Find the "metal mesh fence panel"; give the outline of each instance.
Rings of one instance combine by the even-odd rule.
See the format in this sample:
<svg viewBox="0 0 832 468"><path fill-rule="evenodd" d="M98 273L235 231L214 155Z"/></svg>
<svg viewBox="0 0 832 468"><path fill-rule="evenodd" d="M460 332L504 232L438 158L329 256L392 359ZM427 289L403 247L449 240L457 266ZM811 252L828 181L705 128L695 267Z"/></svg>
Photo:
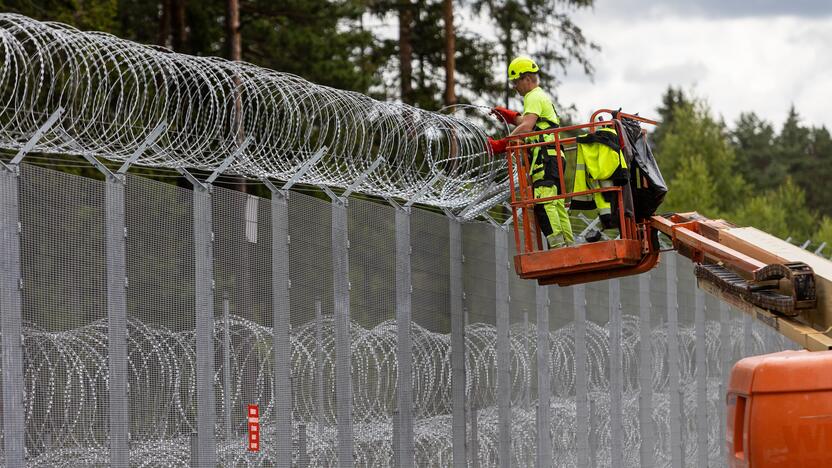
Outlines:
<svg viewBox="0 0 832 468"><path fill-rule="evenodd" d="M102 182L23 164L20 177L20 210L23 287L22 294L24 333L24 371L26 425L25 440L28 461L35 465L59 464L75 451L88 453L93 462L108 463L108 432L106 284L104 256L104 186Z"/></svg>
<svg viewBox="0 0 832 468"><path fill-rule="evenodd" d="M402 415L397 405L398 357L396 312L396 228L394 207L356 199L350 201L348 209L350 288L351 339L350 346L353 401L354 460L356 466L371 466L392 465L395 458L402 455L394 444L399 431L399 419Z"/></svg>
<svg viewBox="0 0 832 468"><path fill-rule="evenodd" d="M213 331L215 360L215 390L217 409L219 462L224 466L234 466L253 457L247 454L247 405L258 405L261 431L261 438L269 440L260 450L263 457L273 464L277 455L274 451L276 431L291 431L292 427L279 427L275 422L274 380L272 274L272 234L271 213L269 200L226 189L215 187L212 194L212 204L215 294L214 299L215 318ZM281 398L291 398L291 395L277 395Z"/></svg>
<svg viewBox="0 0 832 468"><path fill-rule="evenodd" d="M450 282L449 221L446 216L423 210L413 210L411 217L411 242L412 246L411 267L413 288L412 311L413 321L429 331L447 335L450 331L449 292Z"/></svg>
<svg viewBox="0 0 832 468"><path fill-rule="evenodd" d="M500 441L498 408L497 325L495 245L494 230L490 225L474 223L462 225L462 274L463 308L466 358L465 362L467 431L468 460L474 466L498 466Z"/></svg>
<svg viewBox="0 0 832 468"><path fill-rule="evenodd" d="M193 191L135 176L129 176L126 183L125 200L127 244L127 263L128 353L129 411L131 443L131 463L139 463L145 458L159 464L186 466L190 463L190 436L196 429L196 359L194 338L195 320L195 273L193 225Z"/></svg>
<svg viewBox="0 0 832 468"><path fill-rule="evenodd" d="M337 447L336 432L335 343L334 336L331 225L331 204L324 200L298 193L291 193L288 200L289 240L289 263L288 268L291 285L289 292L293 343L291 367L295 381L294 388L296 392L294 410L299 425L298 430L305 433L306 447L299 447L301 452L305 449L310 466L333 466Z"/></svg>
<svg viewBox="0 0 832 468"><path fill-rule="evenodd" d="M423 210L414 210L411 215L411 267L413 291L412 298L414 396L416 466L450 466L453 461L452 415L454 410L452 400L452 380L453 376L451 356L450 267L449 223L445 216Z"/></svg>
<svg viewBox="0 0 832 468"><path fill-rule="evenodd" d="M537 346L537 305L536 282L523 280L515 274L513 260L516 250L512 229L500 235L507 237L509 254L501 268L505 269L509 281L508 300L509 307L510 361L511 390L510 394L511 412L510 432L512 436L512 457L514 466L535 466L537 450L536 403L538 399L537 393L538 377Z"/></svg>
<svg viewBox="0 0 832 468"><path fill-rule="evenodd" d="M223 466L563 466L634 467L721 466L725 461L723 395L731 365L743 356L794 348L776 332L698 291L689 262L673 253L664 254L660 266L646 275L578 286L540 288L515 276L511 263L514 252L512 231L486 223L459 224L440 214L421 210L403 211L381 203L352 199L347 206L295 192L264 199L220 188L203 193L130 175L124 187L127 338L126 363L130 466L189 466L206 453ZM19 215L7 196L0 219L5 232L20 233L20 252L4 241L3 334L14 328L15 291L21 292L23 396L16 414L14 392L3 392L4 435L20 425L27 466L107 466L118 454L110 393L113 368L109 313L117 309L118 269L113 266L117 199L108 198L108 182L23 165L18 187L2 178L3 190L19 192ZM260 405L262 450L247 451L246 406ZM208 313L208 351L198 352L199 313ZM209 411L198 405L200 361L207 374ZM17 466L14 437L3 437L5 466ZM3 340L4 356L15 356L14 340ZM213 441L195 433L216 415L208 430ZM11 270L19 256L23 289ZM409 369L411 386L401 384Z"/></svg>

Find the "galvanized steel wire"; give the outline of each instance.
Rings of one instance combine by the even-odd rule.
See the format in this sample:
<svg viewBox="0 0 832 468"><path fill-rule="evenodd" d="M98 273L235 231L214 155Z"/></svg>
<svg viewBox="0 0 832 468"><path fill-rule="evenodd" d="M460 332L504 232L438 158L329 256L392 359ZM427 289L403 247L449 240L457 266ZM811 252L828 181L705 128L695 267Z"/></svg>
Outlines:
<svg viewBox="0 0 832 468"><path fill-rule="evenodd" d="M396 103L378 101L358 93L316 85L294 75L212 57L196 57L127 41L107 34L79 31L65 24L41 22L13 14L0 15L0 148L20 150L55 110L65 108L56 125L39 140L34 151L61 154L87 154L115 161L125 161L140 147L159 124L168 125L159 138L137 158L136 165L214 171L249 137L251 142L225 172L255 178L290 179L321 149L325 156L299 180L305 183L347 188L359 181L358 191L383 197L393 197L446 208L458 208L482 198L480 193L505 184L505 160L487 156L485 132L471 121ZM384 161L361 182L360 177L379 157Z"/></svg>

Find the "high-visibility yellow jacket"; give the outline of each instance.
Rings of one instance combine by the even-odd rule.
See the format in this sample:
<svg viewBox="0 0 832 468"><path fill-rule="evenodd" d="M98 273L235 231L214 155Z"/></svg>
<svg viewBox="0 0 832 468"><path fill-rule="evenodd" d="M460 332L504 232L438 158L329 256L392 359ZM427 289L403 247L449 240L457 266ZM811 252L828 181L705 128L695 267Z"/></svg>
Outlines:
<svg viewBox="0 0 832 468"><path fill-rule="evenodd" d="M604 127L593 133L582 135L577 138L577 158L573 192L580 192L588 190L612 186L616 184L613 179L622 178L626 179L627 163L622 153L616 131L612 128ZM609 196L603 196L600 192L593 195L580 195L572 198L571 209L580 210L598 209L601 215L610 215L610 207Z"/></svg>
<svg viewBox="0 0 832 468"><path fill-rule="evenodd" d="M538 86L524 96L524 114L532 113L538 116L534 131L540 131L559 127L560 120L549 95ZM555 158L556 152L554 148L548 147L534 147L531 152L530 164L531 168L531 178L535 187L556 185L558 178L557 163ZM540 135L526 138L526 143L536 143L541 141ZM542 141L554 141L554 135L546 134L542 136Z"/></svg>

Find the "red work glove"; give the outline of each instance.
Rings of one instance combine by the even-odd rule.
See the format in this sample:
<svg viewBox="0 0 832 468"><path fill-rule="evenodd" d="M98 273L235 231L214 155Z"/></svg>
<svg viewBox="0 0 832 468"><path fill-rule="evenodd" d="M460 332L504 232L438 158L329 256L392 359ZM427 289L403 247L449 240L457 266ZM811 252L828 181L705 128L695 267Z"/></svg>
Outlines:
<svg viewBox="0 0 832 468"><path fill-rule="evenodd" d="M501 106L496 106L491 109L491 112L496 116L498 116L507 122L511 124L515 124L517 119L521 115L520 113Z"/></svg>
<svg viewBox="0 0 832 468"><path fill-rule="evenodd" d="M508 140L504 138L504 139L495 140L490 137L487 137L488 146L490 151L492 155L495 155L505 153L508 142Z"/></svg>

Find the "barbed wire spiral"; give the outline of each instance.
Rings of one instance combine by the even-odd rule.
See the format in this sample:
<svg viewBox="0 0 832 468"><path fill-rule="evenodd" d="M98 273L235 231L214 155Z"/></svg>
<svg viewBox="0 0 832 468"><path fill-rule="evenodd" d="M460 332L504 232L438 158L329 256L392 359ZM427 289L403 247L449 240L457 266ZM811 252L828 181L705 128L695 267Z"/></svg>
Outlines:
<svg viewBox="0 0 832 468"><path fill-rule="evenodd" d="M30 466L68 466L106 464L109 459L107 431L107 321L101 320L84 327L60 332L45 332L28 325L25 329L25 383L26 437ZM188 466L190 434L195 430L196 396L196 357L193 331L176 332L130 319L128 328L131 466ZM258 455L247 452L244 437L246 427L244 403L260 404L264 436L269 441L280 428L274 427L272 329L232 315L227 323L217 319L214 328L215 349L221 350L226 339L231 353L219 360L214 374L218 406L218 456L222 466L270 466L277 455L268 443ZM370 329L350 323L356 466L393 466L392 436L397 384L396 321L385 321ZM307 438L305 455L295 446L295 459L306 455L310 466L335 467L337 460L334 323L330 315L293 329L290 336L293 383L293 441L302 430ZM449 335L430 331L412 323L416 461L418 466L448 466L452 458L451 415L451 348ZM466 400L477 417L479 456L482 466L497 466L499 439L496 379L496 327L476 322L465 328ZM513 324L510 335L512 466L532 466L536 443L536 326ZM556 466L574 466L577 462L574 324L550 332L549 366L551 370L550 431ZM610 465L610 433L609 328L587 321L586 336L591 442L599 466ZM642 432L639 426L639 318L624 314L620 353L623 365L622 416L625 466L638 466ZM742 356L742 341L720 342L720 327L730 326L730 336L741 335L741 320L723 324L712 321L706 323L707 406L709 459L719 460L722 441L718 422L721 399L720 349L728 345L731 357ZM662 324L651 331L653 414L657 466L669 466L671 414L667 360L667 328ZM687 459L696 460L695 329L682 326L679 337L684 446ZM756 353L769 351L762 329L754 329L751 350ZM227 364L231 382L222 382ZM225 427L226 414L232 427Z"/></svg>
<svg viewBox="0 0 832 468"><path fill-rule="evenodd" d="M104 33L79 31L61 23L41 22L16 14L0 14L0 147L19 151L57 109L64 109L56 124L39 139L34 151L63 154L85 154L122 162L139 150L158 125L167 125L157 140L141 152L135 163L143 166L215 170L250 137L250 142L225 172L255 178L291 179L319 150L324 150L322 159L300 178L300 182L346 188L358 182L358 191L384 197L394 197L447 208L459 208L481 199L483 191L503 191L506 180L505 160L488 156L485 131L472 121L393 102L380 102L361 94L313 84L295 75L213 57L196 57L131 42ZM360 178L380 157L382 161L361 183Z"/></svg>

